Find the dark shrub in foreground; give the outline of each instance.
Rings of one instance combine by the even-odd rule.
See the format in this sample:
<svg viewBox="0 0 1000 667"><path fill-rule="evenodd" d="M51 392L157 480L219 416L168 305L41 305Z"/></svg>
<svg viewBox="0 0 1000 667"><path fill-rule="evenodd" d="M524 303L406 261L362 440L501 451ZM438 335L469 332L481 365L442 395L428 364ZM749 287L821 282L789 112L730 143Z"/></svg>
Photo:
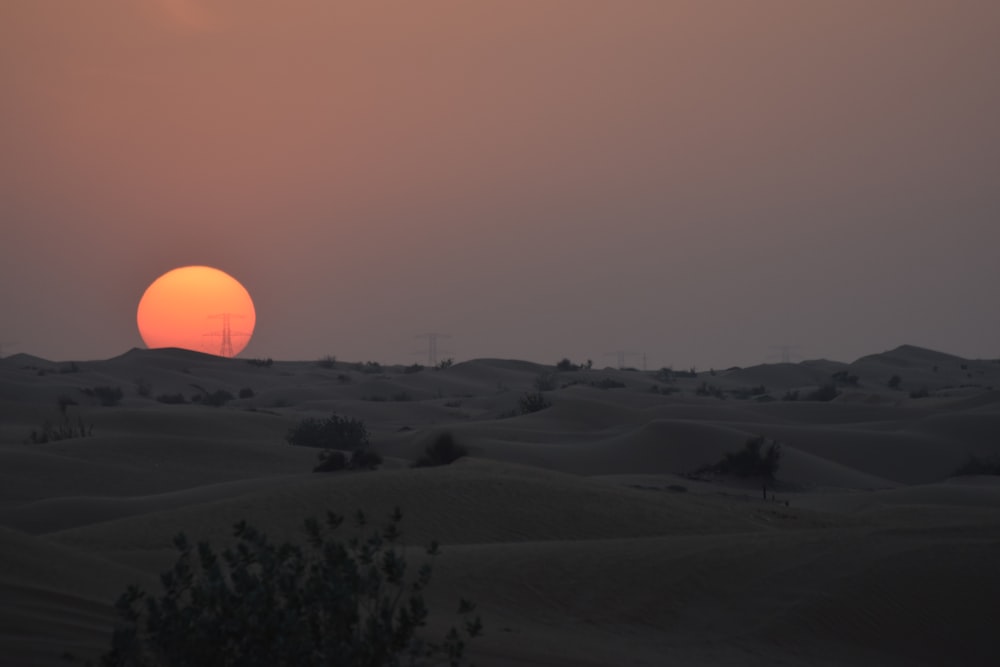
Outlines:
<svg viewBox="0 0 1000 667"><path fill-rule="evenodd" d="M368 447L369 441L367 429L363 421L334 414L325 419L306 418L290 429L286 437L287 441L292 445L352 451Z"/></svg>
<svg viewBox="0 0 1000 667"><path fill-rule="evenodd" d="M423 455L415 462L413 467L426 467L448 465L461 458L468 455L468 450L463 446L457 443L450 432L445 432L438 436L433 443L427 446Z"/></svg>
<svg viewBox="0 0 1000 667"><path fill-rule="evenodd" d="M249 667L342 665L352 667L377 667L393 665L461 664L466 640L479 635L483 627L470 602L460 600L461 629L452 627L442 640L433 643L420 635L429 613L422 594L432 578L429 561L416 568L408 567L400 541L402 513L397 508L383 528L371 527L360 511L355 521L358 536L341 542L331 537L343 518L328 512L323 523L313 517L305 521L305 545L273 542L263 533L241 521L235 527L236 545L217 554L206 541L193 547L182 533L173 540L179 554L173 568L161 575L162 592L155 596L131 585L116 603L118 618L110 651L101 658L106 667L149 665L237 665ZM437 555L436 544L426 550L429 557Z"/></svg>

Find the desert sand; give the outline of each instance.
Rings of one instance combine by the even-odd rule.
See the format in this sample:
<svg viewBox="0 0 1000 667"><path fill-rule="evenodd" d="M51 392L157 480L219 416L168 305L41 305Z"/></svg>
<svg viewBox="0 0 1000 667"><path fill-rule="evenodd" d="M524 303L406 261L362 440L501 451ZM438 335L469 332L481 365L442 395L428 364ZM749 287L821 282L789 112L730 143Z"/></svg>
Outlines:
<svg viewBox="0 0 1000 667"><path fill-rule="evenodd" d="M0 361L0 665L62 665L64 653L91 659L108 647L115 599L131 582L156 591L157 575L173 563L172 537L179 532L221 546L230 540L232 523L244 518L278 539L299 539L302 519L328 511L382 515L400 505L406 540L417 546L437 539L442 545L428 602L433 612L447 618L460 595L476 601L486 627L468 655L479 666L766 665L996 665L995 632L1000 613L1000 476L952 475L970 457L1000 457L1000 364L905 346L845 363L822 360L697 372L693 378L624 369L569 370L512 360L477 359L442 369L364 368L357 364L277 361L266 366L179 350L134 350L105 361L53 362L21 354ZM299 420L334 413L364 420L384 462L378 471L314 473L318 450L288 445L284 436ZM760 480L692 473L759 435L780 442L783 454L776 480L763 500ZM442 467L410 468L429 442L447 430L471 455ZM32 444L30 434L60 417L60 396L71 420L85 424L88 436ZM220 407L159 402L157 395L253 389ZM518 398L549 373L551 408L519 415ZM107 407L83 390L100 386L122 387L121 403ZM836 373L841 379L833 401L802 400Z"/></svg>

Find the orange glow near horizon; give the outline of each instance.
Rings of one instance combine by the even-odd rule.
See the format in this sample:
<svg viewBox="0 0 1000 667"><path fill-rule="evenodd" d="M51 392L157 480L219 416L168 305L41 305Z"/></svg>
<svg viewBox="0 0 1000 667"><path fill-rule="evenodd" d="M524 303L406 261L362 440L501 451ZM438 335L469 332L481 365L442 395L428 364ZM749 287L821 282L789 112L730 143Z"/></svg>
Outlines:
<svg viewBox="0 0 1000 667"><path fill-rule="evenodd" d="M137 311L137 324L142 339L149 348L175 347L224 356L235 356L245 348L253 333L256 320L255 308L248 292L238 281L223 271L205 266L188 266L172 270L159 277L147 288L140 301Z"/></svg>

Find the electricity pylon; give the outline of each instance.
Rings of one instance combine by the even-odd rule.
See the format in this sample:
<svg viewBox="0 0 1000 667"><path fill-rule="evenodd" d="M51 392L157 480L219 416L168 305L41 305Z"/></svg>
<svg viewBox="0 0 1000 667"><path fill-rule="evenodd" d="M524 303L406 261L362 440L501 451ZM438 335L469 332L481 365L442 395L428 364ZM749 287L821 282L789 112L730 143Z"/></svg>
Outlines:
<svg viewBox="0 0 1000 667"><path fill-rule="evenodd" d="M618 351L605 353L605 356L617 356L617 366L619 370L626 368L626 361L628 357L637 356L641 353L631 351L617 350Z"/></svg>
<svg viewBox="0 0 1000 667"><path fill-rule="evenodd" d="M772 345L771 349L775 350L779 353L777 355L773 354L768 356L768 359L772 359L776 358L780 359L780 363L786 363L784 364L792 363L793 356L794 357L800 356L793 352L801 346L795 345L789 345Z"/></svg>
<svg viewBox="0 0 1000 667"><path fill-rule="evenodd" d="M210 319L222 319L222 329L221 333L212 332L204 334L206 336L221 336L221 342L219 356L230 358L235 356L232 340L232 335L249 337L250 333L242 332L233 333L231 327L231 318L244 319L244 315L229 313L221 313L207 316Z"/></svg>
<svg viewBox="0 0 1000 667"><path fill-rule="evenodd" d="M439 339L446 339L452 337L448 334L433 332L415 335L416 338L426 338L428 343L427 352L429 366L436 366L437 364L438 347L437 343Z"/></svg>

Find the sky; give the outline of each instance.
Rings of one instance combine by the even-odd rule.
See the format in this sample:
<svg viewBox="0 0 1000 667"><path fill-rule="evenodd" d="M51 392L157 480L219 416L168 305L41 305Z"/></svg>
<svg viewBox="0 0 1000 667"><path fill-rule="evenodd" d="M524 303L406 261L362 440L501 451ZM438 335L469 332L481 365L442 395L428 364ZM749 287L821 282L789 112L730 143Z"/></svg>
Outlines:
<svg viewBox="0 0 1000 667"><path fill-rule="evenodd" d="M3 355L24 352L56 360L108 358L143 345L134 320L139 299L152 280L178 266L204 264L226 271L247 287L256 305L257 329L243 357L426 362L426 333L439 332L439 356L516 358L553 363L564 357L614 366L621 351L630 365L714 368L778 361L780 345L790 345L792 359L852 359L908 343L971 357L1000 358L1000 5L992 0L732 1L607 0L282 0L4 0L0 5L0 338Z"/></svg>

